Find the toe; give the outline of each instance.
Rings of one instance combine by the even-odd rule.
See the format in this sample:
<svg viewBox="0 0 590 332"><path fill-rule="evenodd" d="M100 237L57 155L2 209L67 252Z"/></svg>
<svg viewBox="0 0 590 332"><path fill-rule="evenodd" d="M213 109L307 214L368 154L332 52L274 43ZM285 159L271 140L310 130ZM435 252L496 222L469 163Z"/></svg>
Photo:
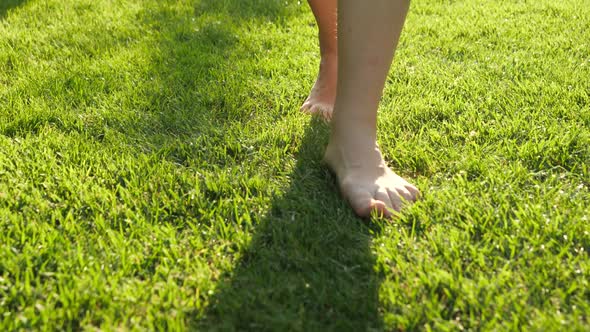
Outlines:
<svg viewBox="0 0 590 332"><path fill-rule="evenodd" d="M378 201L383 202L385 205L386 209L390 210L394 210L395 208L393 204L392 200L388 192L385 188L380 188L375 194L375 195L374 199Z"/></svg>
<svg viewBox="0 0 590 332"><path fill-rule="evenodd" d="M324 104L321 108L321 114L323 118L327 121L330 121L332 117L333 110L331 106L325 105Z"/></svg>
<svg viewBox="0 0 590 332"><path fill-rule="evenodd" d="M405 187L396 187L395 190L404 201L410 202L414 201L413 196L409 190Z"/></svg>
<svg viewBox="0 0 590 332"><path fill-rule="evenodd" d="M332 116L332 110L330 106L323 104L319 103L314 105L309 108L309 113L312 114L316 114L320 116L324 119L326 120L330 120Z"/></svg>
<svg viewBox="0 0 590 332"><path fill-rule="evenodd" d="M309 113L307 114L311 113L310 108L311 104L310 103L306 101L300 108L300 111L304 113Z"/></svg>
<svg viewBox="0 0 590 332"><path fill-rule="evenodd" d="M370 192L362 190L352 190L347 193L346 197L356 214L362 217L366 217L370 216L371 211L376 203L377 201L374 200ZM343 192L347 192L345 187Z"/></svg>
<svg viewBox="0 0 590 332"><path fill-rule="evenodd" d="M378 216L383 217L389 218L392 217L393 213L391 209L384 202L380 200L372 199L370 204L369 215L372 211L376 212Z"/></svg>
<svg viewBox="0 0 590 332"><path fill-rule="evenodd" d="M419 199L420 197L420 191L414 186L410 184L406 185L405 184L405 189L410 193L411 197L411 201L415 201Z"/></svg>
<svg viewBox="0 0 590 332"><path fill-rule="evenodd" d="M401 199L399 194L394 190L388 189L387 191L392 204L393 209L398 212L401 211L403 204L402 199Z"/></svg>

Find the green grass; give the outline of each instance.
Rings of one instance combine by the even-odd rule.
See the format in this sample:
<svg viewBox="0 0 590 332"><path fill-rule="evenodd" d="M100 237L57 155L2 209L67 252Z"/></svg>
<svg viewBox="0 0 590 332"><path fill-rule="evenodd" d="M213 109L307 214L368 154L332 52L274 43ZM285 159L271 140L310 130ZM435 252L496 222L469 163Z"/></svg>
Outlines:
<svg viewBox="0 0 590 332"><path fill-rule="evenodd" d="M352 331L369 330L590 330L590 222L590 3L586 1L413 1L380 108L379 141L391 167L418 185L425 197L393 222L358 220L340 198L332 176L320 162L329 128L297 112L315 77L318 59L313 17L304 2L269 0L0 0L0 330L143 330L147 329Z"/></svg>

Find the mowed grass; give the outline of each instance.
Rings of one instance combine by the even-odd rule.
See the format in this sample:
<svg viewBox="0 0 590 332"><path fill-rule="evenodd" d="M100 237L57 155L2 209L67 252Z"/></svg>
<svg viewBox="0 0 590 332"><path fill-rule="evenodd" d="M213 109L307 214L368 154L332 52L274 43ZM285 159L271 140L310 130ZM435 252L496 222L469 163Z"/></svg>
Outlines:
<svg viewBox="0 0 590 332"><path fill-rule="evenodd" d="M319 61L313 17L305 2L269 0L1 0L0 11L0 330L245 330L294 331L429 330L590 330L590 275L590 3L586 1L413 1L380 108L379 142L392 168L420 187L424 197L394 221L357 219L340 197L333 177L320 161L330 128L297 112L314 79Z"/></svg>

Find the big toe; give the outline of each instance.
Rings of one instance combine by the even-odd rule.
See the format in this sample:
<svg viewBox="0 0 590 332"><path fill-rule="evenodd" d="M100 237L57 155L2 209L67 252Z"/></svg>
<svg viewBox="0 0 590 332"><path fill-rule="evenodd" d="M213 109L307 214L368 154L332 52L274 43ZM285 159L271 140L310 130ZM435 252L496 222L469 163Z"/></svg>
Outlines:
<svg viewBox="0 0 590 332"><path fill-rule="evenodd" d="M360 190L351 186L348 187L350 188L342 187L344 195L355 212L358 216L362 217L366 217L370 216L372 210L376 204L374 199L370 192L365 190Z"/></svg>
<svg viewBox="0 0 590 332"><path fill-rule="evenodd" d="M344 193L349 203L357 215L361 217L370 217L373 212L377 213L380 216L388 217L388 218L393 216L393 211L391 201L388 199L378 197L374 197L370 191L358 188L350 187L346 190L348 188L344 188Z"/></svg>
<svg viewBox="0 0 590 332"><path fill-rule="evenodd" d="M300 111L305 113L309 113L310 111L311 106L313 106L313 104L308 98L302 105L300 108Z"/></svg>

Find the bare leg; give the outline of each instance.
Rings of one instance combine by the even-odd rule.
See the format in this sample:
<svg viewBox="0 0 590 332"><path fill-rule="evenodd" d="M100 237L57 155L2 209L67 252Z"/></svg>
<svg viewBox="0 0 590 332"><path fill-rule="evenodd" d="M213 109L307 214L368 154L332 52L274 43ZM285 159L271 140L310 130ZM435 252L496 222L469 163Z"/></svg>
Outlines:
<svg viewBox="0 0 590 332"><path fill-rule="evenodd" d="M331 118L336 92L338 50L337 41L337 0L308 0L318 24L321 59L318 77L308 97L302 106L300 110L308 113L321 115L327 119Z"/></svg>
<svg viewBox="0 0 590 332"><path fill-rule="evenodd" d="M393 172L386 164L376 143L377 111L379 102L409 5L409 0L338 0L338 36L339 58L337 92L332 123L332 132L325 156L325 161L336 174L342 194L349 202L358 216L369 216L373 210L386 216L391 216L394 210L399 211L404 201L411 202L417 199L419 192L415 187Z"/></svg>

